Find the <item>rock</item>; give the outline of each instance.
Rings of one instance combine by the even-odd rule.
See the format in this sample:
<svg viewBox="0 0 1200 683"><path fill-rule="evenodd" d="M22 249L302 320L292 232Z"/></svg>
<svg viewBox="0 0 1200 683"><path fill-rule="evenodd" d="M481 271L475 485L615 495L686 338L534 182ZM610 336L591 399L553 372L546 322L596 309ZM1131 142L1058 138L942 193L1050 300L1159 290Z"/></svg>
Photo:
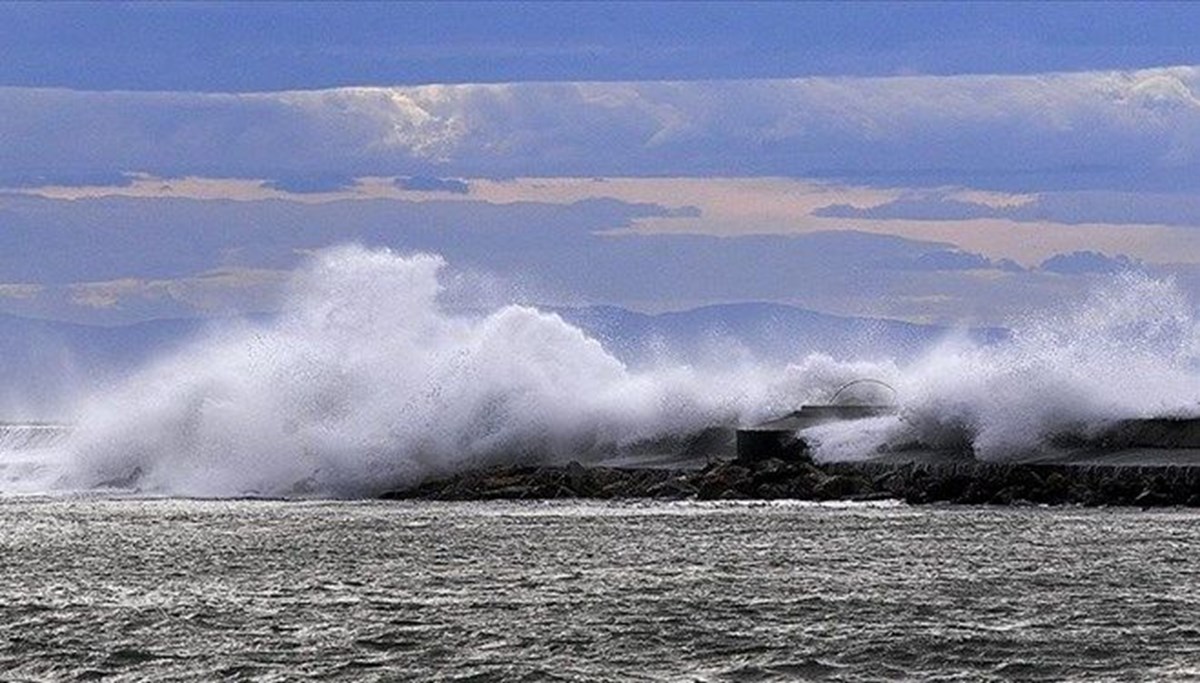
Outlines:
<svg viewBox="0 0 1200 683"><path fill-rule="evenodd" d="M765 500L774 500L792 498L791 488L785 483L764 483L757 486L755 490L755 498Z"/></svg>
<svg viewBox="0 0 1200 683"><path fill-rule="evenodd" d="M926 483L923 493L929 501L948 501L953 502L963 500L969 493L973 487L980 488L978 478L962 472L954 471L941 476L934 476Z"/></svg>
<svg viewBox="0 0 1200 683"><path fill-rule="evenodd" d="M751 469L752 485L756 489L765 486L769 488L774 485L785 485L790 480L801 473L808 466L799 464L790 464L776 458L772 458L755 463Z"/></svg>
<svg viewBox="0 0 1200 683"><path fill-rule="evenodd" d="M638 470L624 470L613 467L599 467L591 471L590 492L596 495L611 498L636 498L644 495L642 483L638 476Z"/></svg>
<svg viewBox="0 0 1200 683"><path fill-rule="evenodd" d="M788 498L799 500L810 500L814 498L814 490L816 486L817 479L807 472L802 472L797 476L790 479L787 483Z"/></svg>
<svg viewBox="0 0 1200 683"><path fill-rule="evenodd" d="M515 466L469 471L382 494L389 499L469 500L585 497L589 498L740 499L860 499L898 498L914 504L944 501L963 504L1059 504L1163 506L1176 505L1200 506L1200 467L1083 467L1064 465L1010 465L966 460L943 464L838 463L819 465L772 458L751 463L732 461L712 463L700 470L684 471L587 467L575 461L562 466Z"/></svg>
<svg viewBox="0 0 1200 683"><path fill-rule="evenodd" d="M877 501L894 500L894 497L889 493L885 491L873 491L871 492L862 494L851 497L850 500L858 502L868 502Z"/></svg>
<svg viewBox="0 0 1200 683"><path fill-rule="evenodd" d="M813 490L813 496L818 500L830 500L843 499L863 495L872 491L870 483L865 477L852 475L833 475L816 484Z"/></svg>
<svg viewBox="0 0 1200 683"><path fill-rule="evenodd" d="M697 489L697 497L702 500L730 499L731 495L736 494L744 497L748 493L742 489L749 489L752 483L749 469L738 464L726 463L703 473L696 485Z"/></svg>
<svg viewBox="0 0 1200 683"><path fill-rule="evenodd" d="M1023 488L1019 486L1006 486L995 493L988 502L997 505L1012 505L1022 501L1028 501Z"/></svg>
<svg viewBox="0 0 1200 683"><path fill-rule="evenodd" d="M1161 507L1170 506L1175 503L1170 496L1161 492L1153 490L1152 488L1147 488L1140 493L1134 498L1133 503L1143 509L1147 509L1153 507Z"/></svg>
<svg viewBox="0 0 1200 683"><path fill-rule="evenodd" d="M1111 505L1122 505L1131 503L1142 491L1144 487L1124 476L1118 471L1114 471L1107 474L1100 482L1097 491L1100 504Z"/></svg>
<svg viewBox="0 0 1200 683"><path fill-rule="evenodd" d="M989 503L995 495L995 490L985 482L978 480L972 480L961 493L953 502L961 504L974 505Z"/></svg>
<svg viewBox="0 0 1200 683"><path fill-rule="evenodd" d="M1070 481L1060 472L1051 472L1045 479L1042 490L1043 494L1038 502L1043 502L1051 504L1061 504L1071 502L1074 498Z"/></svg>
<svg viewBox="0 0 1200 683"><path fill-rule="evenodd" d="M685 499L696 495L697 491L696 487L690 484L685 477L680 476L650 486L646 491L646 495L656 498L675 499Z"/></svg>
<svg viewBox="0 0 1200 683"><path fill-rule="evenodd" d="M500 488L485 490L480 496L481 499L502 500L515 500L535 498L534 491L531 487L519 485L513 485Z"/></svg>
<svg viewBox="0 0 1200 683"><path fill-rule="evenodd" d="M596 497L604 499L615 499L632 497L629 489L628 482L620 481L607 481L600 490L596 493Z"/></svg>
<svg viewBox="0 0 1200 683"><path fill-rule="evenodd" d="M588 470L580 463L576 461L572 461L566 467L562 475L562 479L567 486L580 495L586 496L593 493L592 478Z"/></svg>

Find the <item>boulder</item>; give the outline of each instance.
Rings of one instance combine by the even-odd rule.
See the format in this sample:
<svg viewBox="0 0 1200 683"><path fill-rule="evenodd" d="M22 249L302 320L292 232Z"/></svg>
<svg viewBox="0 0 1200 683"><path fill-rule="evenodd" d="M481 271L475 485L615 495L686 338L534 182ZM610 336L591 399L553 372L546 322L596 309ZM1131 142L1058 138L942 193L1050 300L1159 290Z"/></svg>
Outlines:
<svg viewBox="0 0 1200 683"><path fill-rule="evenodd" d="M846 499L863 495L872 492L869 480L863 476L855 475L844 475L838 474L826 478L815 485L813 489L813 497L818 500L835 500Z"/></svg>
<svg viewBox="0 0 1200 683"><path fill-rule="evenodd" d="M750 470L738 464L730 463L724 463L708 469L702 472L696 484L698 498L704 500L729 499L733 496L745 497L753 482Z"/></svg>
<svg viewBox="0 0 1200 683"><path fill-rule="evenodd" d="M690 483L684 476L679 476L652 485L646 489L646 495L653 498L672 499L676 500L689 498L695 496L697 492L697 488Z"/></svg>

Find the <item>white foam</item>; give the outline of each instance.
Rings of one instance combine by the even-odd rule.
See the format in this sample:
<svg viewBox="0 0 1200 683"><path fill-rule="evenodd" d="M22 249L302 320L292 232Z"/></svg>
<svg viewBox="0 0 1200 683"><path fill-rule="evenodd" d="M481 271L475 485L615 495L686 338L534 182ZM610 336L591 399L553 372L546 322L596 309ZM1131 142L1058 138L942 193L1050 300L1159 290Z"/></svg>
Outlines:
<svg viewBox="0 0 1200 683"><path fill-rule="evenodd" d="M816 354L786 367L765 367L740 356L725 366L697 367L660 360L645 369L630 369L590 337L556 317L525 306L503 306L474 317L450 314L439 303L439 272L447 268L440 257L345 246L320 252L294 277L284 314L269 323L245 322L206 334L170 356L149 364L108 390L79 398L73 438L36 463L27 462L0 478L0 490L23 492L123 487L147 493L211 496L260 495L359 496L461 468L520 460L599 460L638 440L681 434L714 424L750 423L828 399L835 388L854 378L875 377L898 388L901 416L823 427L817 436L819 459L855 459L885 443L917 439L929 444L967 443L984 459L1042 447L1046 437L1071 425L1097 425L1117 417L1200 413L1196 315L1174 284L1133 276L1121 278L1081 307L1025 320L1009 341L989 346L951 339L906 368L889 361L844 363Z"/></svg>
<svg viewBox="0 0 1200 683"><path fill-rule="evenodd" d="M451 315L438 304L440 258L432 255L401 256L389 251L344 247L323 251L295 276L284 316L268 324L243 323L203 337L177 353L148 365L113 388L79 401L76 436L40 475L17 482L25 489L126 486L149 492L195 495L361 495L458 468L523 459L554 460L602 458L635 441L686 432L710 425L750 421L793 408L862 370L817 356L793 368L769 370L747 363L712 371L671 364L634 372L586 335L555 316L522 306L506 306L474 318Z"/></svg>
<svg viewBox="0 0 1200 683"><path fill-rule="evenodd" d="M1037 310L1015 325L1008 341L990 345L973 344L962 339L949 339L928 352L893 379L901 399L900 418L860 427L850 423L822 427L809 435L818 442L817 457L824 460L851 460L886 444L918 442L935 447L969 448L980 459L1000 460L1052 450L1052 437L1065 434L1091 435L1116 420L1160 416L1191 417L1200 415L1200 325L1195 308L1173 282L1127 272L1098 287L1085 301L1071 302L1056 310Z"/></svg>

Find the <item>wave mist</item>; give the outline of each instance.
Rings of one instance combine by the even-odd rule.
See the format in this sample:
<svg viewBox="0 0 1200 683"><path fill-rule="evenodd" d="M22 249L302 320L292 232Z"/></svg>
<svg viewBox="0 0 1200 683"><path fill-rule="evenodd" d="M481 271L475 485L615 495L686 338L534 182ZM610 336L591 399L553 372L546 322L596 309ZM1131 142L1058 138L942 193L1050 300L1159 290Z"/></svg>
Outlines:
<svg viewBox="0 0 1200 683"><path fill-rule="evenodd" d="M817 389L853 376L855 368L819 358L777 373L745 363L713 373L678 364L633 371L582 332L553 315L525 306L503 306L483 316L454 315L440 305L442 259L435 255L399 255L387 250L341 247L321 252L293 277L283 314L269 323L244 323L208 335L133 374L114 387L79 400L74 438L44 458L34 474L26 466L0 483L6 490L73 490L109 487L173 495L360 496L466 467L521 461L596 460L636 442L764 417L815 397Z"/></svg>
<svg viewBox="0 0 1200 683"><path fill-rule="evenodd" d="M858 459L907 443L966 450L984 459L1004 459L1047 448L1063 432L1086 433L1121 417L1200 415L1200 329L1193 307L1173 284L1138 276L1122 277L1087 301L1058 314L1031 315L1005 342L987 345L951 338L903 368L894 361L839 362L820 354L775 367L744 359L698 365L660 360L643 369L631 368L577 328L532 307L509 305L478 315L454 314L441 304L443 260L434 254L404 255L352 246L323 250L293 276L283 313L269 322L242 322L208 334L135 372L108 389L78 398L71 439L0 469L0 492L112 489L160 495L360 497L465 468L519 462L598 461L643 441L695 432L706 427L748 424L826 399L844 382L863 377L882 379L899 389L899 415L811 429L818 460Z"/></svg>
<svg viewBox="0 0 1200 683"><path fill-rule="evenodd" d="M990 461L1013 460L1056 453L1064 440L1092 438L1122 420L1159 417L1182 418L1200 417L1200 322L1195 307L1174 282L1126 272L1102 284L1084 300L1069 302L1055 310L1036 310L1013 326L1009 339L995 344L975 344L959 338L946 340L888 378L899 391L900 409L898 416L816 428L808 436L817 443L815 458L828 461L862 459L886 450L916 446L957 451Z"/></svg>

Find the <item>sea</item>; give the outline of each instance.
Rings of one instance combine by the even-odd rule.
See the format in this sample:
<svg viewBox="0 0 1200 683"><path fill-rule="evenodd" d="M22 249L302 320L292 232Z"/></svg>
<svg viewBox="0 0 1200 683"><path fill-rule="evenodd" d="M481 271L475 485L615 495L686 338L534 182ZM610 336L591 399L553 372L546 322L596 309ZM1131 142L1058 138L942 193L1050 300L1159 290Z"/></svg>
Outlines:
<svg viewBox="0 0 1200 683"><path fill-rule="evenodd" d="M1061 681L1200 680L1200 514L1191 511L1075 508L910 506L897 503L701 502L376 502L153 498L91 495L0 496L0 680L493 681Z"/></svg>

